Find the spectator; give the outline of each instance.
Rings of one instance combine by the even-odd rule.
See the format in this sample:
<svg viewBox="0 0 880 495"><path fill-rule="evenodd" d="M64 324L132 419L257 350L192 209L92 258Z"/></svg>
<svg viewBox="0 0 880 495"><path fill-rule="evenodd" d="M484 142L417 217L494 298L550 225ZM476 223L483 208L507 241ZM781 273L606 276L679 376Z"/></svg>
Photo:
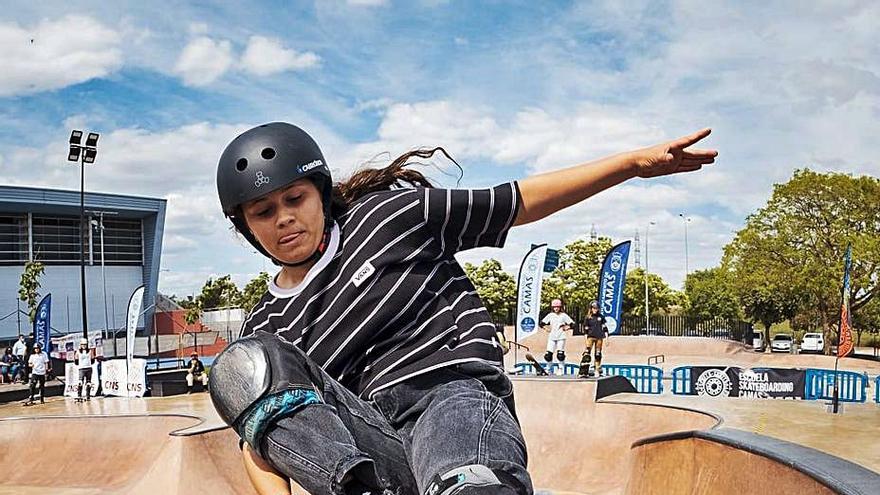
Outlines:
<svg viewBox="0 0 880 495"><path fill-rule="evenodd" d="M28 369L25 363L27 362L25 358L27 353L27 344L25 340L25 336L20 334L18 340L14 345L12 349L13 356L16 358L21 368L22 377L20 381L25 382L28 377ZM13 381L18 377L13 376Z"/></svg>
<svg viewBox="0 0 880 495"><path fill-rule="evenodd" d="M30 355L28 363L31 369L30 388L30 399L26 404L30 405L34 403L34 395L37 384L39 384L40 392L40 403L45 403L45 386L46 376L51 370L51 362L47 354L43 352L40 343L34 344L34 352Z"/></svg>
<svg viewBox="0 0 880 495"><path fill-rule="evenodd" d="M4 383L6 382L13 383L17 376L20 366L20 365L13 353L12 348L7 347L0 361L0 377Z"/></svg>
<svg viewBox="0 0 880 495"><path fill-rule="evenodd" d="M207 386L208 380L207 373L205 373L205 368L202 362L199 360L197 352L193 351L191 354L191 358L186 379L188 387L188 394L192 393L195 378L198 379L202 382L203 386Z"/></svg>
<svg viewBox="0 0 880 495"><path fill-rule="evenodd" d="M544 356L545 361L552 363L555 351L556 357L560 364L565 363L565 353L566 331L569 330L574 322L566 313L562 312L562 301L559 299L553 299L551 303L551 313L547 314L542 320L542 328L549 326L549 333L547 344L547 349Z"/></svg>

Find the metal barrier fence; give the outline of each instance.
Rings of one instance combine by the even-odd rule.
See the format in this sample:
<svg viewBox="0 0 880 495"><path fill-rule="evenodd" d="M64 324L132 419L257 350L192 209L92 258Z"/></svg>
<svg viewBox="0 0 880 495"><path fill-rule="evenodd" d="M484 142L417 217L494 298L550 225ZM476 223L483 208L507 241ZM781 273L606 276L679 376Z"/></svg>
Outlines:
<svg viewBox="0 0 880 495"><path fill-rule="evenodd" d="M602 366L603 375L610 376L622 376L628 379L633 385L639 393L652 394L661 394L663 389L662 385L663 371L661 368L653 366L637 365L623 365L607 364Z"/></svg>
<svg viewBox="0 0 880 495"><path fill-rule="evenodd" d="M672 393L678 395L688 395L692 393L691 386L691 366L683 366L681 367L677 367L672 370Z"/></svg>
<svg viewBox="0 0 880 495"><path fill-rule="evenodd" d="M564 363L564 367L555 362L543 364L542 365L549 375L576 375L579 370L579 364ZM520 374L533 375L538 374L535 368L530 362L521 362L514 365Z"/></svg>
<svg viewBox="0 0 880 495"><path fill-rule="evenodd" d="M880 375L878 375L875 379L875 385L874 383L875 393L875 402L879 404L880 404Z"/></svg>
<svg viewBox="0 0 880 495"><path fill-rule="evenodd" d="M838 394L840 402L865 402L867 398L868 375L850 371L837 371L838 379ZM805 398L809 400L833 399L833 392L835 381L835 374L834 370L816 369L806 369L806 381Z"/></svg>

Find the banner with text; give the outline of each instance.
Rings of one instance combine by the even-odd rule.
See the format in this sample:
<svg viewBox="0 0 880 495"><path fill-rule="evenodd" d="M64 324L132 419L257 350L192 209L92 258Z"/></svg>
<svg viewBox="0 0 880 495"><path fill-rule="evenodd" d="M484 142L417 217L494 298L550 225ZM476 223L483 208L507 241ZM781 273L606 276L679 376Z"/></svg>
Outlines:
<svg viewBox="0 0 880 495"><path fill-rule="evenodd" d="M541 287L547 247L546 243L532 248L524 258L520 268L517 282L518 288L517 300L516 333L517 341L520 341L537 331L540 319Z"/></svg>
<svg viewBox="0 0 880 495"><path fill-rule="evenodd" d="M42 350L48 355L51 351L50 328L51 330L51 293L48 294L40 301L35 310L35 315L33 325L33 340L34 344L40 344Z"/></svg>
<svg viewBox="0 0 880 495"><path fill-rule="evenodd" d="M64 396L69 397L78 397L77 390L80 378L79 370L76 363L68 362L65 366L65 377ZM98 364L96 361L92 366L91 390L90 394L92 397L96 396L100 380L98 374ZM83 389L82 394L83 398L86 395Z"/></svg>
<svg viewBox="0 0 880 495"><path fill-rule="evenodd" d="M111 395L125 397L142 397L146 391L145 380L146 359L135 358L130 360L113 359L102 362L102 369L101 380L103 392L105 396Z"/></svg>
<svg viewBox="0 0 880 495"><path fill-rule="evenodd" d="M806 371L801 369L765 368L744 369L737 367L707 367L693 366L691 370L691 395L710 397L766 398L805 399Z"/></svg>
<svg viewBox="0 0 880 495"><path fill-rule="evenodd" d="M610 335L618 333L620 326L620 316L623 300L623 294L629 253L631 241L625 241L613 247L607 254L603 263L599 281L599 292L597 300L600 306L601 313L605 318L605 323Z"/></svg>
<svg viewBox="0 0 880 495"><path fill-rule="evenodd" d="M130 362L133 358L135 343L135 335L142 305L145 286L139 286L131 295L128 307L126 320L127 324L126 353L126 358Z"/></svg>

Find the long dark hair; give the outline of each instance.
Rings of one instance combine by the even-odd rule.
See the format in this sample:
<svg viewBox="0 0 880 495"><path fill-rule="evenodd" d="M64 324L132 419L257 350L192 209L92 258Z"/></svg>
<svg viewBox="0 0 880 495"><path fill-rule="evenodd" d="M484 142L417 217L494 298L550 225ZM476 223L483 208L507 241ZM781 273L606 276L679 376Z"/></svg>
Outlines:
<svg viewBox="0 0 880 495"><path fill-rule="evenodd" d="M421 148L405 153L394 160L388 165L382 168L363 168L357 171L349 178L343 182L334 184L332 192L332 216L336 217L346 211L350 205L358 199L372 192L408 187L423 187L430 188L435 187L422 173L406 166L420 163L412 159L429 159L439 152L456 165L461 173L461 167L442 146L434 148Z"/></svg>

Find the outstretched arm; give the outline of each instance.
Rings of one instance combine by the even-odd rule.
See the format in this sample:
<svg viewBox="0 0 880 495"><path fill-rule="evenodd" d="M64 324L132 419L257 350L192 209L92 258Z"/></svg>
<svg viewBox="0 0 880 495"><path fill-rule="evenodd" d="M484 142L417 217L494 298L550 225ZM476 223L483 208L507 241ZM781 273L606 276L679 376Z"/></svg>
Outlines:
<svg viewBox="0 0 880 495"><path fill-rule="evenodd" d="M623 153L564 169L529 177L518 182L522 203L514 225L521 225L536 221L634 177L647 178L699 170L703 165L713 163L718 153L714 150L690 149L690 147L710 134L711 129L704 129L693 134L651 147Z"/></svg>

